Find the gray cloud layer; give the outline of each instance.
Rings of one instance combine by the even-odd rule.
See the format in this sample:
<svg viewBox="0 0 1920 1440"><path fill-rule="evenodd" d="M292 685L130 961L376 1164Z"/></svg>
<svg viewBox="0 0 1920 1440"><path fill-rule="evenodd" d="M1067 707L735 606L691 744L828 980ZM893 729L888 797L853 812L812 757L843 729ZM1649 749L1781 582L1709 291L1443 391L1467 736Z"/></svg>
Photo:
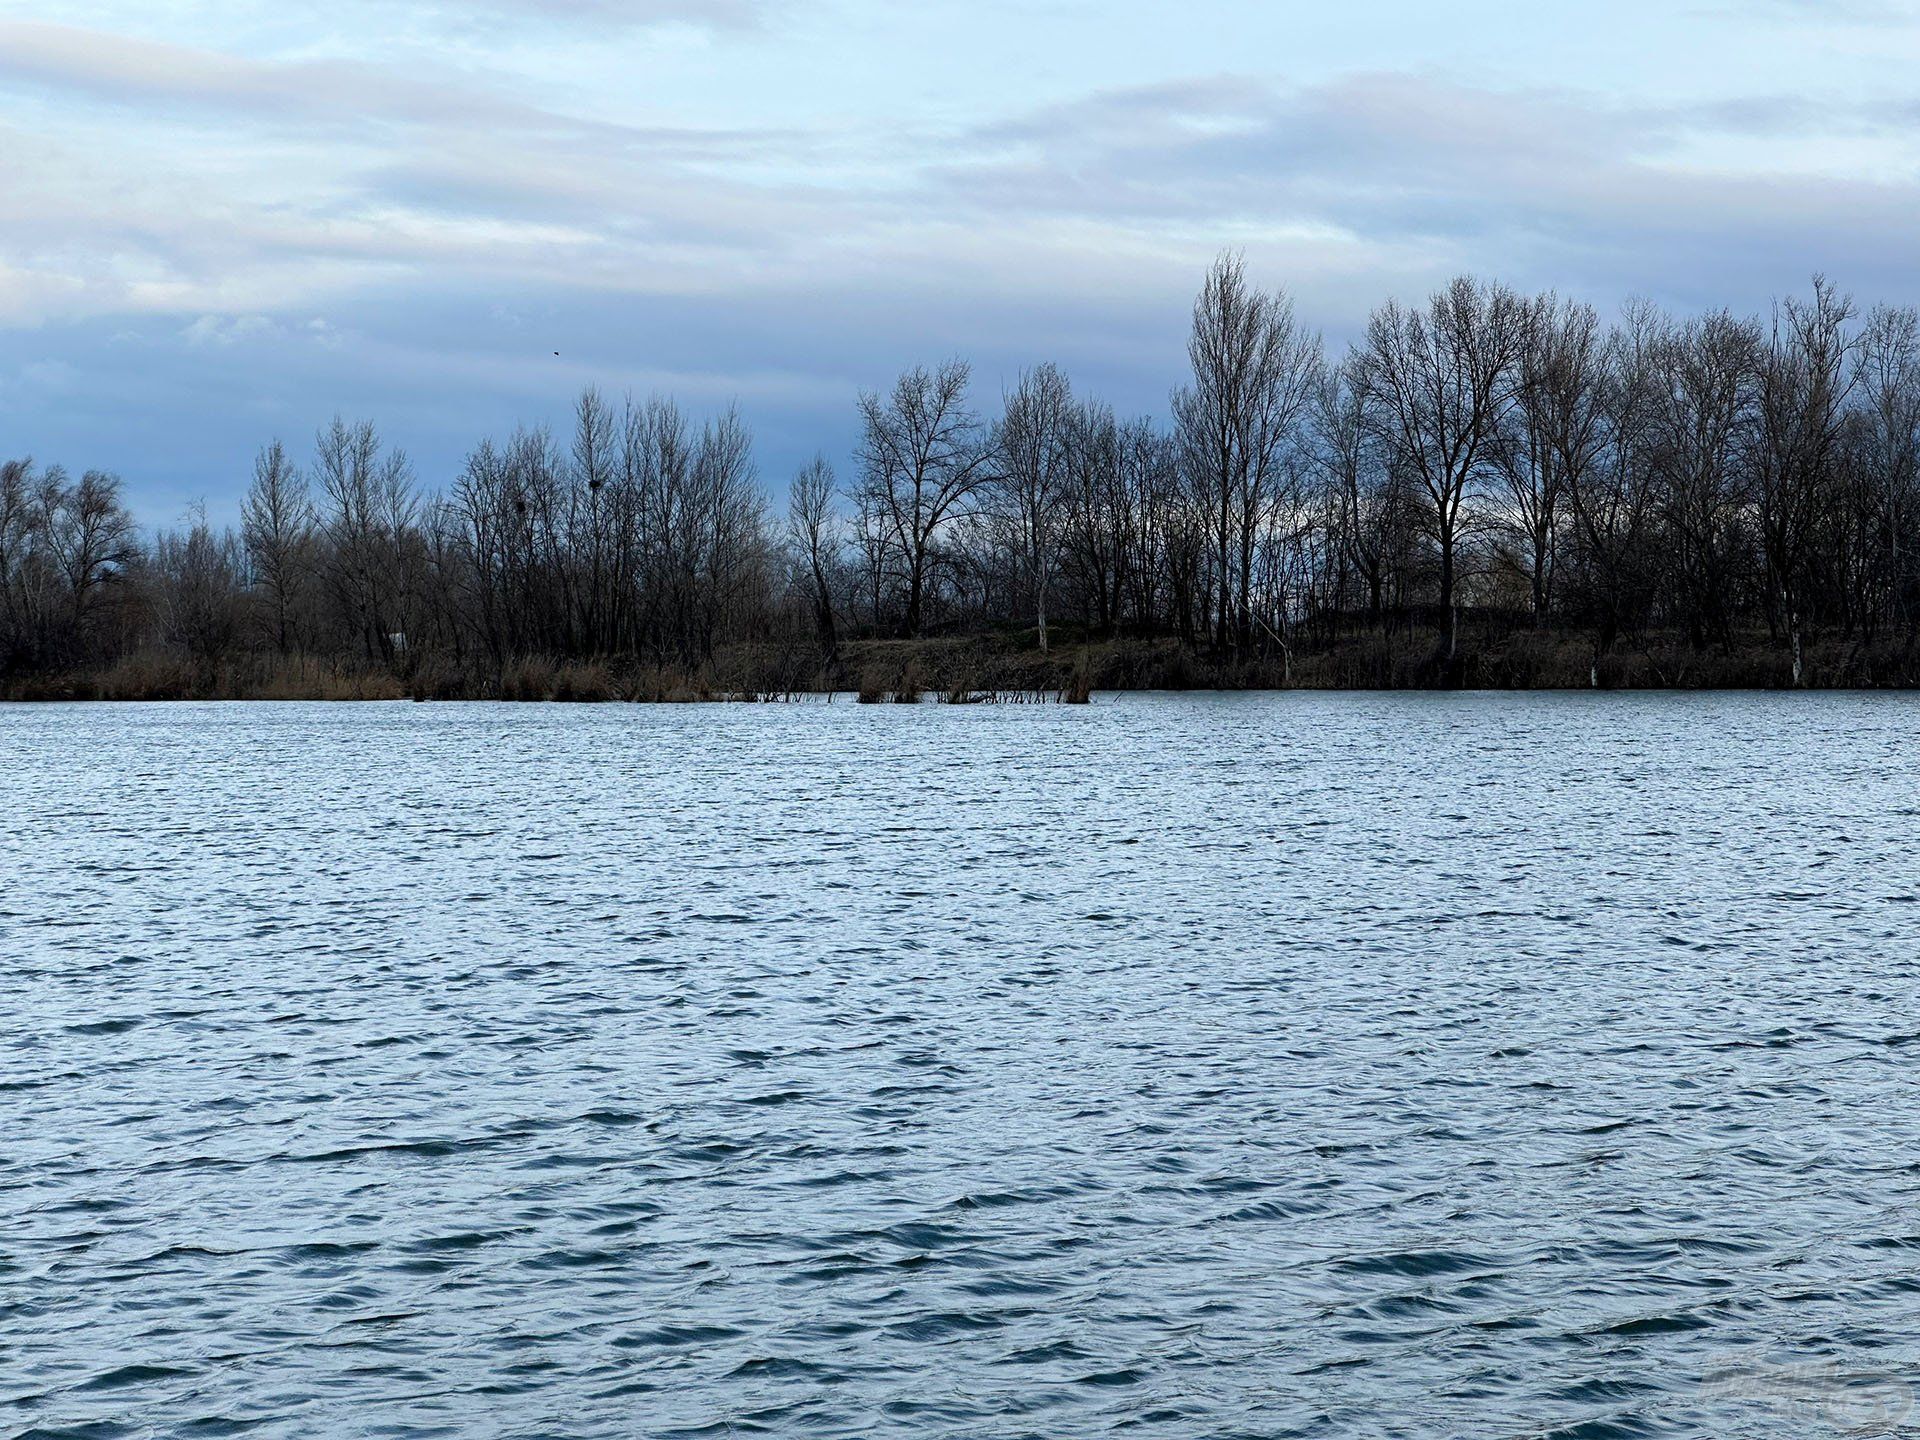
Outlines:
<svg viewBox="0 0 1920 1440"><path fill-rule="evenodd" d="M1910 110L1764 94L1654 107L1574 89L1500 87L1407 72L1352 73L1309 85L1234 74L1111 90L986 121L767 129L658 126L580 110L476 72L334 59L257 59L46 24L0 22L0 77L29 102L0 105L0 180L19 219L0 228L0 324L34 338L0 374L0 421L80 435L75 389L92 370L191 411L193 397L126 377L129 365L221 378L245 391L221 413L298 434L369 378L446 442L584 378L742 397L777 433L838 432L845 406L828 398L911 360L967 347L992 371L1048 354L1080 362L1133 403L1155 404L1177 365L1181 314L1200 265L1223 244L1244 246L1263 279L1292 286L1310 316L1338 336L1385 293L1415 294L1461 268L1612 301L1638 291L1683 304L1751 304L1821 268L1868 294L1914 299L1913 216L1920 213L1920 160ZM760 6L517 3L526 16L567 8L601 20L753 24ZM231 470L240 421L229 417L217 440Z"/></svg>

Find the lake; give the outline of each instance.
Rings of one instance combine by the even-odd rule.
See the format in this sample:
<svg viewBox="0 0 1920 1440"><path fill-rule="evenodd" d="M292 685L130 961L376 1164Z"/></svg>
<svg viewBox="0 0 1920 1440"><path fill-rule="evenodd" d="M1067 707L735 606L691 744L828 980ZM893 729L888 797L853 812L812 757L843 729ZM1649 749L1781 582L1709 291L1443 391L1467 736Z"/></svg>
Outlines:
<svg viewBox="0 0 1920 1440"><path fill-rule="evenodd" d="M1804 1436L1908 1420L1920 1350L1920 706L1900 695L1101 695L1092 707L212 705L0 707L0 1057L0 1429L37 1435L486 1436Z"/></svg>

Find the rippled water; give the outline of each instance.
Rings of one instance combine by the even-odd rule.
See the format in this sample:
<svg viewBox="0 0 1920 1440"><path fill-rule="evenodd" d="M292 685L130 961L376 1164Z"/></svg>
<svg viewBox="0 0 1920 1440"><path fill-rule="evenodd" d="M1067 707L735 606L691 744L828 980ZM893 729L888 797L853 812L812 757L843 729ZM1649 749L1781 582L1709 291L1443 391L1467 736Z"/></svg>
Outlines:
<svg viewBox="0 0 1920 1440"><path fill-rule="evenodd" d="M1895 1410L1920 1359L1919 709L1902 697L1287 696L1118 698L1089 708L286 706L45 707L1 709L0 1429L46 1435L501 1436L1789 1436L1861 1421L1852 1375Z"/></svg>

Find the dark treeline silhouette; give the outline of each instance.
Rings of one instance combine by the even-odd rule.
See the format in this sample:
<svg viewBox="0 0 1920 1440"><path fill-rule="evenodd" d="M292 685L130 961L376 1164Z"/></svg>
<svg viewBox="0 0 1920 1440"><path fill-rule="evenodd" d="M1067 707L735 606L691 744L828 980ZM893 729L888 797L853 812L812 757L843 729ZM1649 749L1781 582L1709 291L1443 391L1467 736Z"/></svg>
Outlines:
<svg viewBox="0 0 1920 1440"><path fill-rule="evenodd" d="M1920 604L1920 320L1913 308L1860 308L1823 280L1758 319L1721 312L1680 319L1634 302L1610 325L1589 306L1460 278L1416 308L1387 302L1338 358L1230 255L1215 264L1194 307L1187 377L1165 418L1120 416L1048 363L1024 372L989 417L961 360L913 370L857 401L862 437L843 477L822 457L795 476L783 513L766 500L740 416L689 417L671 401L580 396L565 435L527 428L477 446L452 482L430 491L370 424L334 420L299 461L276 441L258 456L237 532L191 523L150 537L136 532L115 477L9 462L0 468L0 680L12 694L706 695L856 686L867 692L1137 684L1910 684Z"/></svg>

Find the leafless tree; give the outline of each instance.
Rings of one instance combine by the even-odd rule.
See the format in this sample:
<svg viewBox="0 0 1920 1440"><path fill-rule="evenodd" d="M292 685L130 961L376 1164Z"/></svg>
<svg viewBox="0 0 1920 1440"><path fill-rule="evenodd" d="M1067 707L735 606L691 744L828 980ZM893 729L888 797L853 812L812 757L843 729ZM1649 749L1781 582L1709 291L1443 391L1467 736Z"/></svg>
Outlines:
<svg viewBox="0 0 1920 1440"><path fill-rule="evenodd" d="M217 533L210 528L203 507L195 505L186 531L161 533L153 546L152 565L159 579L161 623L165 638L205 666L224 660L239 644L243 626L244 590L244 545L230 530Z"/></svg>
<svg viewBox="0 0 1920 1440"><path fill-rule="evenodd" d="M1562 525L1571 497L1605 447L1604 386L1605 337L1593 307L1559 300L1549 293L1526 308L1517 363L1516 399L1498 436L1497 462L1505 524L1523 546L1535 626L1543 629L1548 621Z"/></svg>
<svg viewBox="0 0 1920 1440"><path fill-rule="evenodd" d="M134 525L120 498L121 484L117 477L98 471L86 471L78 483L67 486L64 472L56 467L45 473L39 492L40 519L49 555L66 588L68 641L77 654L86 647L90 619L102 591L113 583L138 552Z"/></svg>
<svg viewBox="0 0 1920 1440"><path fill-rule="evenodd" d="M1566 498L1575 533L1575 550L1596 635L1591 679L1598 684L1600 660L1610 653L1622 630L1640 625L1653 588L1651 547L1656 495L1652 478L1650 413L1658 388L1658 358L1669 323L1650 306L1636 301L1628 307L1624 325L1604 339L1595 386L1598 412L1590 432L1581 407L1569 412L1581 422L1566 425L1569 436L1593 438L1593 453L1567 469Z"/></svg>
<svg viewBox="0 0 1920 1440"><path fill-rule="evenodd" d="M1329 673L1401 675L1397 637L1425 630L1439 598L1435 675L1521 678L1559 648L1501 643L1525 607L1533 624L1590 628L1593 684L1630 668L1604 662L1628 638L1661 676L1774 674L1797 683L1913 680L1920 622L1920 312L1879 306L1857 324L1850 302L1823 280L1761 321L1721 312L1678 321L1631 302L1609 330L1591 307L1460 279L1417 309L1383 305L1348 358L1332 371L1282 295L1259 292L1229 255L1205 279L1188 343L1193 379L1174 396L1173 425L1122 418L1047 365L1021 375L990 430L969 407L964 363L909 371L884 395L862 395L854 479L840 496L825 456L802 469L775 524L739 414L689 415L668 397L610 402L592 387L577 396L565 432L524 426L477 445L442 494L420 493L405 459L365 423L331 423L304 475L276 442L260 452L234 534L203 520L142 540L110 475L0 462L0 687L110 664L140 644L199 659L198 674L252 674L227 656L307 654L394 675L433 692L584 659L720 678L740 665L812 653L790 642L805 627L830 659L877 633L1034 628L1043 647L1070 631L1202 649L1248 677L1274 647L1338 646L1346 617L1364 609L1373 635L1330 663ZM1463 656L1461 614L1491 643ZM1733 664L1686 655L1713 646Z"/></svg>
<svg viewBox="0 0 1920 1440"><path fill-rule="evenodd" d="M1321 339L1298 325L1289 296L1256 291L1247 282L1243 258L1228 253L1216 261L1195 304L1188 350L1193 382L1175 393L1173 407L1183 462L1196 493L1205 495L1212 531L1216 644L1241 650L1252 640L1254 556L1262 535L1280 507L1301 422L1316 389L1322 360Z"/></svg>
<svg viewBox="0 0 1920 1440"><path fill-rule="evenodd" d="M277 439L257 454L252 481L241 508L243 544L255 585L264 603L264 617L275 648L284 656L301 642L301 617L314 562L316 518L305 480Z"/></svg>
<svg viewBox="0 0 1920 1440"><path fill-rule="evenodd" d="M994 498L1012 526L1031 592L1040 651L1048 651L1048 605L1073 455L1071 428L1072 389L1064 373L1049 363L1023 373L1015 389L1005 397L1003 416L992 431Z"/></svg>
<svg viewBox="0 0 1920 1440"><path fill-rule="evenodd" d="M43 609L45 592L37 543L39 514L37 482L33 460L24 458L0 461L0 672L11 668L17 661L33 658L36 637L44 630Z"/></svg>
<svg viewBox="0 0 1920 1440"><path fill-rule="evenodd" d="M1792 682L1797 688L1804 679L1803 631L1806 586L1815 539L1837 496L1839 454L1845 409L1855 377L1854 340L1846 328L1854 312L1852 302L1817 275L1809 303L1791 297L1775 306L1772 329L1760 357L1753 477L1771 601L1790 648Z"/></svg>
<svg viewBox="0 0 1920 1440"><path fill-rule="evenodd" d="M1652 359L1655 387L1644 416L1648 431L1645 454L1658 486L1666 555L1678 616L1696 649L1712 641L1731 651L1747 516L1744 470L1754 437L1762 341L1758 324L1722 312L1705 315L1670 329L1656 340Z"/></svg>
<svg viewBox="0 0 1920 1440"><path fill-rule="evenodd" d="M1328 498L1330 557L1341 581L1350 574L1364 596L1369 622L1379 624L1387 602L1390 573L1405 542L1404 533L1410 510L1387 452L1368 423L1364 368L1357 356L1324 372L1315 397L1316 452ZM1335 583L1335 609L1345 603L1345 583Z"/></svg>
<svg viewBox="0 0 1920 1440"><path fill-rule="evenodd" d="M576 591L577 624L581 646L590 651L605 651L614 647L618 624L622 575L621 522L623 518L619 480L619 426L617 416L596 387L584 387L576 402L570 473L569 543L581 573Z"/></svg>
<svg viewBox="0 0 1920 1440"><path fill-rule="evenodd" d="M1161 624L1173 566L1169 556L1181 521L1183 496L1179 485L1178 456L1173 440L1144 416L1118 426L1119 482L1112 509L1118 565L1117 585L1122 601L1116 608L1116 623L1123 621L1139 633L1153 633Z"/></svg>
<svg viewBox="0 0 1920 1440"><path fill-rule="evenodd" d="M411 469L403 451L385 452L370 421L349 426L339 416L318 435L315 470L328 506L323 518L329 551L329 580L346 625L358 638L367 657L391 664L405 637L397 622L405 589L403 534L415 519L416 506Z"/></svg>
<svg viewBox="0 0 1920 1440"><path fill-rule="evenodd" d="M1856 482L1864 492L1861 507L1868 519L1859 594L1868 617L1880 608L1911 628L1914 620L1915 558L1910 547L1916 514L1920 512L1920 309L1881 305L1870 311L1860 338L1856 384L1859 408Z"/></svg>
<svg viewBox="0 0 1920 1440"><path fill-rule="evenodd" d="M980 422L966 401L971 368L956 359L929 371L919 366L903 374L887 399L869 391L859 396L862 436L858 453L864 510L879 518L906 578L905 631L910 638L921 634L928 587L943 530L987 479L990 451L983 441Z"/></svg>
<svg viewBox="0 0 1920 1440"><path fill-rule="evenodd" d="M861 597L866 605L868 623L877 631L885 626L890 586L894 578L888 573L892 549L889 516L880 497L866 484L856 484L848 497L853 507L852 536L858 563Z"/></svg>
<svg viewBox="0 0 1920 1440"><path fill-rule="evenodd" d="M1118 625L1132 496L1128 487L1126 437L1109 404L1090 399L1068 408L1066 419L1066 462L1061 515L1062 540L1083 615L1103 633L1112 633Z"/></svg>
<svg viewBox="0 0 1920 1440"><path fill-rule="evenodd" d="M787 521L788 541L802 569L821 653L829 667L838 659L838 636L834 607L835 573L839 567L837 520L833 506L837 485L833 470L824 457L818 455L794 477L790 493Z"/></svg>
<svg viewBox="0 0 1920 1440"><path fill-rule="evenodd" d="M1518 360L1527 329L1525 303L1504 287L1461 277L1432 297L1424 310L1405 308L1392 300L1374 313L1368 325L1360 370L1375 431L1417 478L1429 504L1428 519L1439 554L1440 657L1450 664L1457 656L1456 590L1460 541L1468 498L1493 462L1500 427L1516 391Z"/></svg>

